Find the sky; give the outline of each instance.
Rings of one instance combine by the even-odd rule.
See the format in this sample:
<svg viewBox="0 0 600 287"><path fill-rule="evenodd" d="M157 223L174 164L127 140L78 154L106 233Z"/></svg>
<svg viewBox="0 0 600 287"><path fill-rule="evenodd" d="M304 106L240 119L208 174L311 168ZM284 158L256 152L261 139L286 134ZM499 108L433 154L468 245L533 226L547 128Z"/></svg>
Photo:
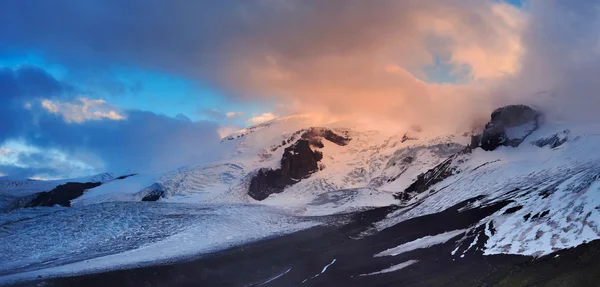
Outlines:
<svg viewBox="0 0 600 287"><path fill-rule="evenodd" d="M433 129L451 130L481 122L496 107L512 103L531 104L557 120L596 120L597 82L594 77L600 69L598 5L593 1L527 0L389 0L373 1L267 0L177 1L143 0L122 1L59 0L55 1L0 1L0 151L0 176L7 178L68 178L103 172L116 173L163 170L187 164L201 164L219 157L214 151L220 138L238 129L293 113L317 113L351 118L364 117L410 123Z"/></svg>

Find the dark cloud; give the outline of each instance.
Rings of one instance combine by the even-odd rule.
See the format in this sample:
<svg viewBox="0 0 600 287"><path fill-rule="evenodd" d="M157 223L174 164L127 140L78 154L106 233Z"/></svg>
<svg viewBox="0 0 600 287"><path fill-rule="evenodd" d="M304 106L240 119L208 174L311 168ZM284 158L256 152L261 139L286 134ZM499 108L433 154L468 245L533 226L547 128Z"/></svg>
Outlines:
<svg viewBox="0 0 600 287"><path fill-rule="evenodd" d="M41 69L31 66L25 66L15 70L6 68L0 68L0 95L2 103L0 105L0 141L19 131L24 130L33 125L33 121L25 107L30 100L43 95L49 97L53 97L61 95L68 95L69 88L61 84L50 75Z"/></svg>
<svg viewBox="0 0 600 287"><path fill-rule="evenodd" d="M4 143L8 140L18 140L28 145L39 148L41 152L26 154L19 154L17 160L22 167L5 165L0 167L0 172L10 174L29 175L43 172L51 177L78 173L77 168L84 168L73 163L84 163L95 167L97 171L103 171L146 170L172 168L182 164L200 163L216 155L210 152L212 145L218 143L219 137L216 124L211 122L194 122L185 117L173 118L137 110L128 110L126 119L121 120L105 119L97 119L74 123L65 122L61 115L50 113L41 106L41 99L56 99L67 102L75 100L69 95L69 85L59 82L43 70L35 67L25 67L14 70L8 69L0 70L0 93L3 103L0 107L0 143ZM72 158L71 165L68 160L56 161L56 153ZM56 151L50 154L49 150Z"/></svg>

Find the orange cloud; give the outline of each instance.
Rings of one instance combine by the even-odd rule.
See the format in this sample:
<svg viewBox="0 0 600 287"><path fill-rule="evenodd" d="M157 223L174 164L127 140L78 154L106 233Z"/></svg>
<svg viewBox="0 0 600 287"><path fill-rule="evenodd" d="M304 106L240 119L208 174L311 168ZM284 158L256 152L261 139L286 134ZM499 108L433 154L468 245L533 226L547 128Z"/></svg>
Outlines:
<svg viewBox="0 0 600 287"><path fill-rule="evenodd" d="M521 35L527 21L526 15L515 7L500 2L472 0L378 1L376 6L372 2L351 0L330 4L320 1L266 1L272 5L269 10L247 7L244 17L256 26L254 32L230 41L224 60L223 77L219 78L224 87L233 89L236 94L249 98L261 97L285 104L278 114L319 110L338 115L368 114L424 124L463 124L488 113L494 106L483 93L487 86L505 77L518 73L524 48L521 43ZM441 56L456 68L454 72L467 68L469 83L444 86L416 79L415 74L424 75L424 68L433 65L433 56Z"/></svg>

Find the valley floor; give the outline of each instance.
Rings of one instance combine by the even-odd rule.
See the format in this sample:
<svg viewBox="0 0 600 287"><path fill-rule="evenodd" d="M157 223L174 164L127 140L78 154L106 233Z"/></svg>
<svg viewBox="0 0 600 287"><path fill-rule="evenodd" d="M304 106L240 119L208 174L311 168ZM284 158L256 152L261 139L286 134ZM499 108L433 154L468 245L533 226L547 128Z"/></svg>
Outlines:
<svg viewBox="0 0 600 287"><path fill-rule="evenodd" d="M483 218L505 207L508 202L467 210L460 209L473 202L473 198L442 212L411 219L374 234L367 235L374 224L396 209L392 207L378 208L350 215L351 219L342 225L325 225L208 254L194 259L159 265L69 277L37 280L19 284L19 286L597 286L600 275L600 241L595 241L538 258L516 255L484 255L480 249L487 239L483 232L475 232L486 226L473 226ZM468 228L475 228L471 231L459 232ZM475 240L469 240L469 234L475 236ZM451 238L442 238L457 234Z"/></svg>

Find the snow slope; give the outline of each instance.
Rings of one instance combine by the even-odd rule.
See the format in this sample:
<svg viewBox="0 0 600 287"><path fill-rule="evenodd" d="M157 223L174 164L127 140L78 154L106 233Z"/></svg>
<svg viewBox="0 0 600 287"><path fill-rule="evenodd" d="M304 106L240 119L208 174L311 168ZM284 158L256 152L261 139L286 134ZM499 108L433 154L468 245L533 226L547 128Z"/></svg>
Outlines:
<svg viewBox="0 0 600 287"><path fill-rule="evenodd" d="M600 154L595 147L600 146L600 125L596 123L584 124L546 123L532 133L517 147L503 147L487 152L479 148L465 152L471 133L440 134L410 128L393 131L319 119L303 115L280 118L240 131L222 140L219 153L225 155L221 160L205 165L183 167L172 171L138 175L119 180L107 181L72 201L73 208L36 208L0 215L3 236L17 248L0 250L0 274L13 277L86 270L154 261L193 254L312 226L314 217L297 217L345 213L372 207L399 204L400 208L375 225L375 230L380 231L412 218L441 212L469 199L478 199L464 209L475 209L501 202L506 206L467 229L418 239L389 250L389 255L442 243L463 233L463 238L457 242L454 256L463 257L468 250L481 250L485 254L518 254L539 256L600 238ZM345 146L323 139L321 147L311 147L323 153L318 171L262 201L256 201L247 195L250 180L259 169L278 168L285 148L291 146L309 127L322 127L352 139ZM393 195L406 190L421 175L444 162L449 162L453 171L449 176L400 202ZM165 194L157 203L139 203L149 188L160 188ZM23 190L23 194L39 189L48 182L20 189L13 183L4 188L5 192ZM64 232L49 232L32 228L26 222L33 222Z"/></svg>
<svg viewBox="0 0 600 287"><path fill-rule="evenodd" d="M485 152L478 148L465 157L465 161L455 166L460 172L432 186L431 191L411 200L412 206L396 211L377 225L380 230L414 217L440 212L462 201L479 196L484 196L469 208L476 208L502 201L508 201L509 205L478 223L486 226L485 235L489 238L485 245L485 254L507 253L539 256L558 250L571 247L600 238L600 184L599 180L600 156L596 148L600 143L600 124L577 125L547 124L530 136L518 148L502 147L492 152ZM542 147L535 145L556 137L566 139L564 143L553 148L551 143Z"/></svg>
<svg viewBox="0 0 600 287"><path fill-rule="evenodd" d="M299 115L280 118L242 130L222 139L220 153L225 155L222 160L207 165L186 167L160 174L145 174L108 184L89 190L84 196L75 200L73 204L89 204L114 201L138 201L144 196L139 192L155 184L166 191L164 202L193 202L202 203L215 202L256 203L284 208L299 215L316 215L346 212L366 207L389 205L393 200L392 195L411 183L418 175L441 162L450 155L462 149L471 140L468 134L442 136L410 129L397 133L344 122L325 121L308 115ZM292 146L309 127L322 127L351 138L347 145L342 146L323 139L323 147L312 147L325 155L320 162L321 170L287 188L280 194L274 194L259 203L247 195L250 180L255 172L263 168L278 169L284 148Z"/></svg>

